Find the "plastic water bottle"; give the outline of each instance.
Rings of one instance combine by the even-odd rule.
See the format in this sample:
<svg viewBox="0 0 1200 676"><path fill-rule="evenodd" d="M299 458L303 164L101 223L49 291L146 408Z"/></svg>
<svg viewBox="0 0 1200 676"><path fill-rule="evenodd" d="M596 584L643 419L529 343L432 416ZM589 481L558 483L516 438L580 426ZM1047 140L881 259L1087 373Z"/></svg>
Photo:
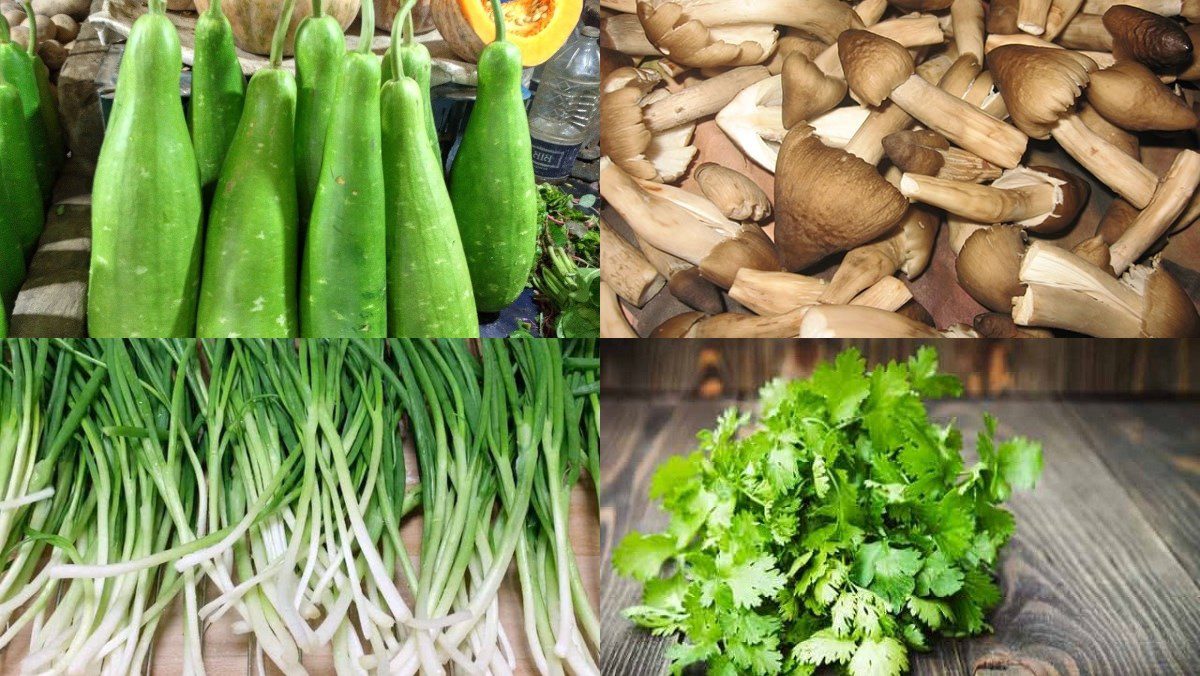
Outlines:
<svg viewBox="0 0 1200 676"><path fill-rule="evenodd" d="M529 116L535 174L541 181L561 181L569 176L580 148L587 139L589 129L598 114L599 82L599 65L598 28L581 24L569 40L543 68L540 85L535 93Z"/></svg>

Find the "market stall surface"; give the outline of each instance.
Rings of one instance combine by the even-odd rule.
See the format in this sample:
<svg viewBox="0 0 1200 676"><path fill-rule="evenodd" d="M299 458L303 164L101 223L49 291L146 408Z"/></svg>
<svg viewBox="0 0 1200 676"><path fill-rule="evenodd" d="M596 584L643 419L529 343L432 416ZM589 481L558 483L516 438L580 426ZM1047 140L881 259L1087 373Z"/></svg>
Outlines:
<svg viewBox="0 0 1200 676"><path fill-rule="evenodd" d="M913 674L1009 673L1068 674L1194 674L1200 663L1200 451L1198 403L1033 400L940 401L929 405L932 418L940 420L956 419L967 440L973 439L985 410L1000 418L1000 436L1021 434L1044 442L1044 473L1035 490L1015 495L1009 504L1016 517L1017 532L1001 555L998 571L1004 600L987 618L995 632L970 639L937 639L928 654L912 654ZM666 525L666 517L645 498L654 469L668 456L692 452L695 432L712 426L717 414L738 401L668 401L607 398L603 403L601 541L602 561L609 562L613 548L628 531L654 532ZM607 675L662 673L669 639L656 638L622 618L621 609L640 601L640 584L615 575L607 562L601 571L602 671Z"/></svg>

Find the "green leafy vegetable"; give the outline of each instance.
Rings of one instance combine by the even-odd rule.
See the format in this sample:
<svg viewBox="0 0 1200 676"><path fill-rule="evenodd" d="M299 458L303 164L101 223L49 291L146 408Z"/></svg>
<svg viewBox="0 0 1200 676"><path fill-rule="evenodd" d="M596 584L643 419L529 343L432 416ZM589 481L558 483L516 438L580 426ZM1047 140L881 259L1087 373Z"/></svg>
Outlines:
<svg viewBox="0 0 1200 676"><path fill-rule="evenodd" d="M1014 532L1013 516L999 506L1015 488L1032 489L1042 469L1041 444L1020 437L996 441L996 419L986 415L976 444L980 460L968 469L964 464L960 431L930 422L922 398L961 395L961 385L955 377L938 374L936 350L923 347L913 359L867 370L862 356L852 348L817 369L809 380L773 381L762 388L758 421L730 409L718 419L716 428L699 433L699 452L666 460L652 479L650 493L672 517L664 534L629 533L613 552L614 570L645 583L642 605L625 609L625 617L659 635L682 634L685 640L667 651L673 673L703 661L712 674L809 674L822 665L841 665L853 676L888 676L909 670L908 649L925 650L934 635L971 636L989 629L983 616L1001 600L993 575L998 553Z"/></svg>

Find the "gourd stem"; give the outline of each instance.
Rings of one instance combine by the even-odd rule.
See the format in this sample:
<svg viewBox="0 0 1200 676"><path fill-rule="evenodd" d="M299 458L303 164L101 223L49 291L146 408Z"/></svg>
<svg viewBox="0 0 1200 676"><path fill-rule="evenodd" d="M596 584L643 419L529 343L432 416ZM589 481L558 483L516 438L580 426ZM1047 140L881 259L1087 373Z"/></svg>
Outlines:
<svg viewBox="0 0 1200 676"><path fill-rule="evenodd" d="M496 42L506 41L506 28L500 0L491 0L491 5L493 10L496 35Z"/></svg>
<svg viewBox="0 0 1200 676"><path fill-rule="evenodd" d="M290 27L291 20L294 10L295 0L286 0L283 7L272 38L269 67L274 68L279 68L282 62L282 57L285 40ZM153 3L157 0L149 0Z"/></svg>
<svg viewBox="0 0 1200 676"><path fill-rule="evenodd" d="M405 20L404 29L405 34L404 39L406 45L411 46L415 44L415 36L414 21L411 13L409 13Z"/></svg>
<svg viewBox="0 0 1200 676"><path fill-rule="evenodd" d="M360 37L360 43L358 46L357 51L362 54L371 54L371 45L375 30L374 2L365 0L361 4L362 23Z"/></svg>
<svg viewBox="0 0 1200 676"><path fill-rule="evenodd" d="M412 37L409 29L412 11L415 6L416 0L406 0L405 4L403 5L398 13L395 21L403 24L405 32L405 44L412 44Z"/></svg>
<svg viewBox="0 0 1200 676"><path fill-rule="evenodd" d="M0 44L7 44L11 42L10 25L3 15L0 15Z"/></svg>
<svg viewBox="0 0 1200 676"><path fill-rule="evenodd" d="M399 46L398 35L400 31L400 16L399 13L393 22L390 33L390 45L389 50L386 56L391 59L392 67L392 76L391 80L396 80L403 76L402 67L402 60L399 54Z"/></svg>
<svg viewBox="0 0 1200 676"><path fill-rule="evenodd" d="M206 13L213 16L220 16L222 13L221 0L210 0L210 5Z"/></svg>
<svg viewBox="0 0 1200 676"><path fill-rule="evenodd" d="M32 0L23 0L23 4L29 26L29 34L27 40L27 53L31 56L36 55L37 43L37 27L36 14L32 7Z"/></svg>
<svg viewBox="0 0 1200 676"><path fill-rule="evenodd" d="M312 16L315 18L319 18L323 16L323 4L322 0L312 0Z"/></svg>
<svg viewBox="0 0 1200 676"><path fill-rule="evenodd" d="M165 14L165 0L148 0L148 8L150 13L159 14Z"/></svg>

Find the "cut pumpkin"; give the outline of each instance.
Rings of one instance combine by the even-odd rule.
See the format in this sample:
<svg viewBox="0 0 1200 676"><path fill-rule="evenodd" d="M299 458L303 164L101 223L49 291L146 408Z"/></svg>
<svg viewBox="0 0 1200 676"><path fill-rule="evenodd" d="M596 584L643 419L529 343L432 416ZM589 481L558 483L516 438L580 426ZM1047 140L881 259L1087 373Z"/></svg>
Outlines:
<svg viewBox="0 0 1200 676"><path fill-rule="evenodd" d="M507 31L507 39L521 50L523 66L528 67L542 64L555 54L571 35L579 20L582 10L582 0L509 0L502 5ZM495 30L490 0L432 0L432 13L434 22L443 38L454 52L462 59L474 63L485 46L495 40Z"/></svg>

